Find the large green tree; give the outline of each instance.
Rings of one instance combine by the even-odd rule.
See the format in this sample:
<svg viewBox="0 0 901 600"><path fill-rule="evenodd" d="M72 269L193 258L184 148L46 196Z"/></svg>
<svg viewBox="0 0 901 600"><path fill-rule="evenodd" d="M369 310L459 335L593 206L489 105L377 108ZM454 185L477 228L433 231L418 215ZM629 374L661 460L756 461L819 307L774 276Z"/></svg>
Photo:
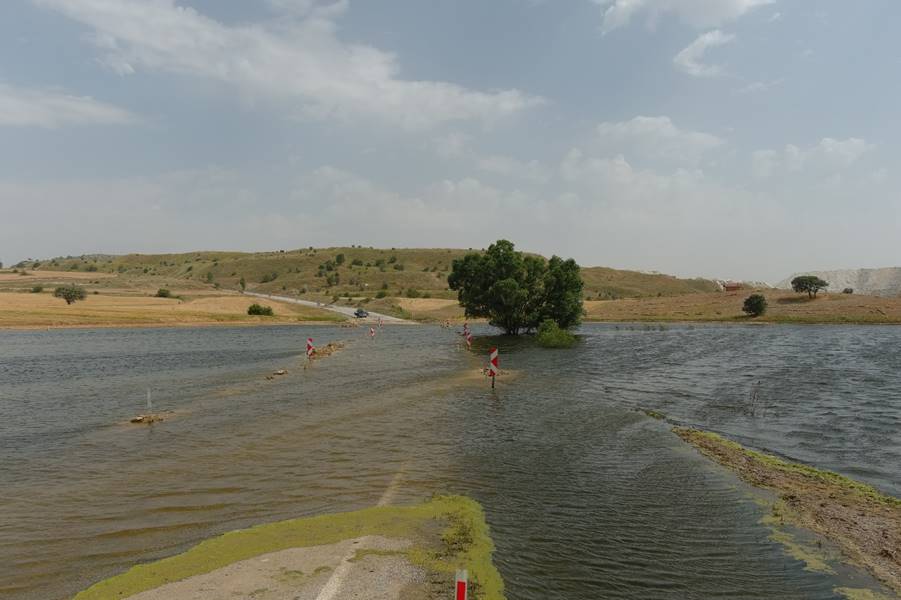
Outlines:
<svg viewBox="0 0 901 600"><path fill-rule="evenodd" d="M819 291L828 287L829 283L816 276L810 275L806 275L795 277L791 282L793 290L798 293L808 293L809 298L815 298Z"/></svg>
<svg viewBox="0 0 901 600"><path fill-rule="evenodd" d="M583 313L582 302L583 285L578 264L573 259L565 260L555 256L548 261L541 257L516 252L513 242L499 240L483 253L471 253L454 261L448 282L451 289L458 291L458 299L468 317L487 317L491 324L513 335L534 330L543 320L550 319L562 328L569 329L579 324Z"/></svg>

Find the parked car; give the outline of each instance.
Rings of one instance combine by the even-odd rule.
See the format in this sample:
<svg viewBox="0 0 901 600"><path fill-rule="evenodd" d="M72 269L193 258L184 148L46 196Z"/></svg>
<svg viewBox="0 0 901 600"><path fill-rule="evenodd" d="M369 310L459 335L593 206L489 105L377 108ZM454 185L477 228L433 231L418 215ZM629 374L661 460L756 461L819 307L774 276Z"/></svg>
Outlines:
<svg viewBox="0 0 901 600"><path fill-rule="evenodd" d="M365 318L369 316L369 313L365 310L361 308L359 308L354 312L354 316L357 318Z"/></svg>

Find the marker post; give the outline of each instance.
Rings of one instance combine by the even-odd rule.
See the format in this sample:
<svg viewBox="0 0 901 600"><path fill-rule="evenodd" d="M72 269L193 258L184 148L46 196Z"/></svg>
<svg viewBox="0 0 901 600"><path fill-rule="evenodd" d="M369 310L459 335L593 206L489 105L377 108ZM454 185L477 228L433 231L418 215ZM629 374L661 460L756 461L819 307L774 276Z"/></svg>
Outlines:
<svg viewBox="0 0 901 600"><path fill-rule="evenodd" d="M457 571L456 575L455 590L455 600L467 600L467 584L468 574L466 569L461 571Z"/></svg>
<svg viewBox="0 0 901 600"><path fill-rule="evenodd" d="M491 348L489 356L489 374L491 378L492 389L495 389L495 381L496 377L499 372L499 364L498 355L499 353L497 348Z"/></svg>
<svg viewBox="0 0 901 600"><path fill-rule="evenodd" d="M311 364L312 364L312 358L315 352L315 348L313 344L313 338L308 338L306 344L306 355L308 360L305 368Z"/></svg>

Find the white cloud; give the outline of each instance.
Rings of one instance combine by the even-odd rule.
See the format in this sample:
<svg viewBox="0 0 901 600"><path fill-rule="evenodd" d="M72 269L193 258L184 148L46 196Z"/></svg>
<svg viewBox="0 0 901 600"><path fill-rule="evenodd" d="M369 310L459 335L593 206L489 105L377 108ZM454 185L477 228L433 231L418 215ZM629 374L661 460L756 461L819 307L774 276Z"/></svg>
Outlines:
<svg viewBox="0 0 901 600"><path fill-rule="evenodd" d="M280 21L277 25L250 25L228 26L170 0L32 0L39 5L57 11L93 29L93 42L104 52L102 62L119 74L131 74L143 69L212 79L234 86L247 95L265 97L285 104L287 110L318 117L375 118L413 129L430 127L442 122L468 120L492 122L541 104L543 100L514 89L484 92L441 81L408 80L401 78L397 56L372 47L345 43L337 37L333 20L346 6L345 2L324 4L308 1L275 0L275 5L283 11L292 8L298 17Z"/></svg>
<svg viewBox="0 0 901 600"><path fill-rule="evenodd" d="M827 137L822 139L817 145L807 148L802 148L789 143L782 151L768 150L759 150L752 154L752 171L758 178L769 178L780 172L789 173L797 173L802 171L827 172L849 168L860 160L862 156L875 147L862 138L850 138L842 140Z"/></svg>
<svg viewBox="0 0 901 600"><path fill-rule="evenodd" d="M461 156L464 152L471 138L467 134L459 132L449 132L449 133L433 138L434 149L441 158L455 158Z"/></svg>
<svg viewBox="0 0 901 600"><path fill-rule="evenodd" d="M725 141L714 135L702 132L681 129L675 125L668 116L649 117L645 116L638 116L628 121L622 122L605 122L598 125L597 130L601 147L611 154L622 154L653 159L662 159L682 163L696 164L706 153L723 145Z"/></svg>
<svg viewBox="0 0 901 600"><path fill-rule="evenodd" d="M506 176L512 179L539 184L548 182L550 178L548 171L542 164L534 160L527 162L522 161L506 156L495 155L481 158L478 165L481 170L487 172Z"/></svg>
<svg viewBox="0 0 901 600"><path fill-rule="evenodd" d="M603 20L602 31L607 32L629 24L634 17L643 14L647 16L649 25L653 26L662 15L672 14L688 25L698 28L716 27L736 20L751 10L764 5L773 4L776 0L591 0L603 8Z"/></svg>
<svg viewBox="0 0 901 600"><path fill-rule="evenodd" d="M769 81L758 81L752 82L734 91L737 94L750 94L763 93L780 85L785 81L783 77L778 79Z"/></svg>
<svg viewBox="0 0 901 600"><path fill-rule="evenodd" d="M121 108L86 97L73 96L56 91L41 90L18 87L0 83L0 126L34 126L48 128L53 128L68 125L105 124L124 124L138 120L131 113Z"/></svg>
<svg viewBox="0 0 901 600"><path fill-rule="evenodd" d="M694 77L716 77L722 73L722 68L717 65L709 65L702 62L706 53L709 49L721 46L732 42L736 37L732 34L726 34L719 30L714 30L703 34L676 55L673 60L676 68Z"/></svg>

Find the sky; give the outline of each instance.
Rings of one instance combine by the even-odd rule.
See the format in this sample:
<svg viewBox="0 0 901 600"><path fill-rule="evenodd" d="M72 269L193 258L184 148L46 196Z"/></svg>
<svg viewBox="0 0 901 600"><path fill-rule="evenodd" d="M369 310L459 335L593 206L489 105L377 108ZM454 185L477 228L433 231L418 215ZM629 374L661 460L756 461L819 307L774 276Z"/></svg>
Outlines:
<svg viewBox="0 0 901 600"><path fill-rule="evenodd" d="M483 248L498 238L510 239L522 250L572 257L582 264L709 277L775 282L801 270L901 266L901 117L901 39L896 36L901 4L895 0L372 0L4 0L0 5L0 260L8 265L26 258L103 253L292 249L310 246L442 247Z"/></svg>

